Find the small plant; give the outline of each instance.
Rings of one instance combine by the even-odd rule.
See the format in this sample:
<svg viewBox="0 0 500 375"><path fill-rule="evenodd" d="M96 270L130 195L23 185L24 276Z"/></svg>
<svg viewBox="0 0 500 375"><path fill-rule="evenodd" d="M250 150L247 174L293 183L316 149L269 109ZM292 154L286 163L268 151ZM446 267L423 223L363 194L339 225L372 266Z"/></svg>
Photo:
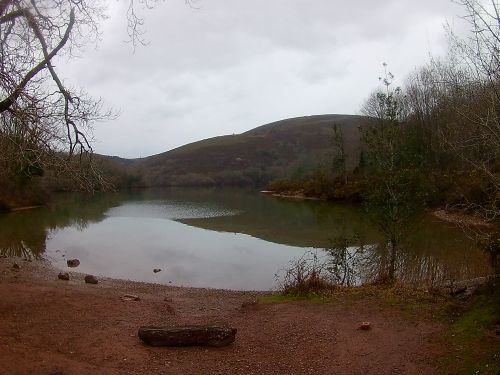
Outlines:
<svg viewBox="0 0 500 375"><path fill-rule="evenodd" d="M365 259L366 248L362 245L355 245L359 240L358 236L350 237L340 236L332 240L332 245L321 253L311 251L307 252L301 257L291 262L290 267L284 270L283 276L277 273L276 277L279 287L280 292L285 295L299 296L322 295L329 294L335 289L340 286L352 286L360 284L359 272Z"/></svg>
<svg viewBox="0 0 500 375"><path fill-rule="evenodd" d="M289 268L284 270L283 278L278 273L276 276L280 292L285 295L302 296L325 294L325 292L333 290L336 286L327 267L327 263L323 259L319 257L317 252L306 252L302 257L296 260L292 261Z"/></svg>

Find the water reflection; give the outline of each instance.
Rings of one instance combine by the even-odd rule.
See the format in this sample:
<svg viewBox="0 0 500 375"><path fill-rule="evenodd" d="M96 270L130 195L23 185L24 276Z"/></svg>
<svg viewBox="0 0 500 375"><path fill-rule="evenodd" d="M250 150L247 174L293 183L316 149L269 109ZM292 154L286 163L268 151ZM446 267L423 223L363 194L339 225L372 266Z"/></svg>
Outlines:
<svg viewBox="0 0 500 375"><path fill-rule="evenodd" d="M109 195L82 196L71 194L59 194L49 206L37 208L0 215L0 254L6 256L13 256L29 258L41 256L46 250L47 239L53 230L69 227L73 227L83 230L91 223L96 223L104 219L106 210L120 202L117 196Z"/></svg>
<svg viewBox="0 0 500 375"><path fill-rule="evenodd" d="M292 246L323 248L329 246L331 239L341 234L351 235L362 231L367 239L375 240L379 237L376 232L366 224L363 218L363 212L359 207L342 204L333 205L322 201L294 201L274 198L266 195L252 193L244 194L238 194L234 192L225 196L225 200L220 200L228 207L241 210L240 214L233 217L222 216L209 219L204 218L184 219L178 221L200 228L225 232L243 233L269 241Z"/></svg>
<svg viewBox="0 0 500 375"><path fill-rule="evenodd" d="M462 280L471 279L493 273L486 254L477 249L476 243L452 227L426 218L422 223L421 227L401 243L398 250L393 253L389 245L379 242L366 244L362 239L353 240L348 237L338 237L326 250L321 259L321 267L329 272L327 278L333 283L346 286L385 282L391 279L391 275L396 279L409 285L416 286L436 287ZM314 259L308 264L313 264L318 262Z"/></svg>
<svg viewBox="0 0 500 375"><path fill-rule="evenodd" d="M464 244L463 248L459 250L448 248L448 251L437 252L433 252L429 248L422 252L418 249L408 248L403 248L399 249L396 255L395 274L395 278L407 284L417 286L427 286L431 287L445 284L456 281L470 279L483 276L491 273L487 258L484 253L479 251L471 244ZM373 281L382 278L388 274L389 260L388 252L384 246L379 245L373 248L373 253L370 261L366 263L366 268L362 270L364 277L364 281Z"/></svg>
<svg viewBox="0 0 500 375"><path fill-rule="evenodd" d="M108 217L98 224L91 224L84 232L70 228L59 232L49 240L49 249L61 249L58 253L48 249L47 254L58 267L65 268L65 259L78 258L81 262L78 271L118 278L125 278L139 281L188 286L249 290L264 290L274 287L274 273L291 258L299 256L305 251L301 248L285 246L265 241L244 234L221 233L194 228L174 221L161 218L143 218L139 221L134 217ZM158 274L152 271L156 268L162 269Z"/></svg>
<svg viewBox="0 0 500 375"><path fill-rule="evenodd" d="M347 246L348 250L334 255L339 283L356 284L375 280L386 273L389 262L388 252L376 232L367 225L359 208L346 205L334 205L323 202L297 202L277 199L250 191L235 189L177 189L160 191L146 191L98 195L90 197L68 194L59 194L49 207L0 215L0 254L8 256L37 257L49 257L57 267L65 268L65 257L77 257L82 261L79 271L137 280L182 285L216 287L238 289L271 289L274 285L274 275L277 270L287 266L291 259L299 258L308 250L330 247L332 240L340 236L351 237L355 233L361 233L360 240ZM487 258L460 230L448 224L426 217L412 232L398 251L396 261L396 277L413 285L435 285L447 280L457 280L483 276L489 272ZM153 275L152 268L162 268L162 272ZM365 244L362 252L357 252L361 243Z"/></svg>
<svg viewBox="0 0 500 375"><path fill-rule="evenodd" d="M39 222L40 218L30 218L28 215L20 213L14 213L9 215L0 215L0 254L6 256L15 256L29 258L40 254L45 251L45 244L47 236L47 230L45 226Z"/></svg>

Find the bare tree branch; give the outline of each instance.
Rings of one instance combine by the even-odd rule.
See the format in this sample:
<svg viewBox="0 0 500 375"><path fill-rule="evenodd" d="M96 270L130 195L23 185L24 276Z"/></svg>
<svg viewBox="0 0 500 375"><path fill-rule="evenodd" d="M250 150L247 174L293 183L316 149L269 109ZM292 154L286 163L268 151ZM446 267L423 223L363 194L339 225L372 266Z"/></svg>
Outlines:
<svg viewBox="0 0 500 375"><path fill-rule="evenodd" d="M63 37L56 47L49 53L45 50L44 52L45 58L33 67L24 77L8 97L0 101L0 113L1 113L9 109L18 98L26 86L34 76L38 74L42 70L49 64L51 59L62 49L68 40L70 34L74 24L74 14L75 13L71 12L70 17L70 21L65 33ZM22 10L25 17L30 13L26 10Z"/></svg>

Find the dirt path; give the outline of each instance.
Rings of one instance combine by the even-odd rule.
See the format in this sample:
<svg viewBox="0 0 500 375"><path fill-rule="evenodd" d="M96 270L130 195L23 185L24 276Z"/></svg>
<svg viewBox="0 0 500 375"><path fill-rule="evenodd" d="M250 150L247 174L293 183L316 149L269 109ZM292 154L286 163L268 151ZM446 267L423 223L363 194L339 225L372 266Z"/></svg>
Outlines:
<svg viewBox="0 0 500 375"><path fill-rule="evenodd" d="M442 325L425 321L406 318L401 310L382 304L374 297L323 304L300 303L244 304L258 296L254 293L179 288L106 279L96 285L84 284L82 275L71 274L71 281L57 280L57 271L39 262L18 262L21 267L18 271L12 270L13 259L0 259L0 372L7 374L361 374L429 374L440 373L433 367L435 348L432 342L444 330ZM142 325L187 324L225 324L238 329L235 343L222 349L206 348L152 348L144 346L137 337L137 328ZM120 297L128 293L137 294L142 300L122 302ZM358 323L369 319L373 328L369 331L357 330Z"/></svg>

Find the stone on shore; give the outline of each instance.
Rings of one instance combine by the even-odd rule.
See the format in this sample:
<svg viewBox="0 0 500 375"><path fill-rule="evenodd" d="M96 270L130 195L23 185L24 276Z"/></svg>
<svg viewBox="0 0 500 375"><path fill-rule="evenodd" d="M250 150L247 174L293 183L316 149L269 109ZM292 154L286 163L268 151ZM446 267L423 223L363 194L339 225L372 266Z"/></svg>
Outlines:
<svg viewBox="0 0 500 375"><path fill-rule="evenodd" d="M362 330L369 330L371 329L371 325L370 322L361 322L359 326L359 329Z"/></svg>
<svg viewBox="0 0 500 375"><path fill-rule="evenodd" d="M69 280L70 276L69 278L69 273L65 272L60 272L58 275L58 279L65 280Z"/></svg>
<svg viewBox="0 0 500 375"><path fill-rule="evenodd" d="M86 283L93 284L97 284L98 282L97 278L95 276L91 275L86 275L84 279Z"/></svg>
<svg viewBox="0 0 500 375"><path fill-rule="evenodd" d="M72 268L77 267L79 266L80 262L78 259L71 259L67 260L67 266Z"/></svg>

